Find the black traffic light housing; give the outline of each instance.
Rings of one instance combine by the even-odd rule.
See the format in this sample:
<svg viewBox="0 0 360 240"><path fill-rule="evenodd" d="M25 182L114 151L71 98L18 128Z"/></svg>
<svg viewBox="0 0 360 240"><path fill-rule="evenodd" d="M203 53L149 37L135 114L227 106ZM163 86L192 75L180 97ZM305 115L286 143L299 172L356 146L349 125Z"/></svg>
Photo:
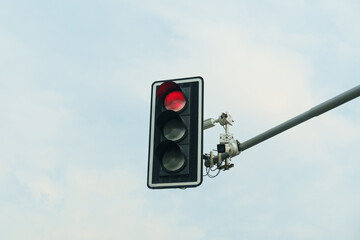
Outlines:
<svg viewBox="0 0 360 240"><path fill-rule="evenodd" d="M183 188L199 186L202 182L203 124L203 79L200 77L191 77L171 80L157 81L152 84L151 97L150 122L149 152L148 167L148 176L147 183L148 187L153 189L162 188Z"/></svg>

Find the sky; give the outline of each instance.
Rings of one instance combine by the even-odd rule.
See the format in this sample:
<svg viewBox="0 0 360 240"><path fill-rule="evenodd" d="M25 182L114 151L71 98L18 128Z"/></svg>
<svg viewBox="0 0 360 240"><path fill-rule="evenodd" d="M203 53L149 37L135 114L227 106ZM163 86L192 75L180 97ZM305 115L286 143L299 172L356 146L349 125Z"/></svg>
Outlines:
<svg viewBox="0 0 360 240"><path fill-rule="evenodd" d="M235 167L212 179L207 176L199 187L190 189L150 190L146 184L148 152L151 83L158 80L197 76L204 77L204 117L216 118L223 112L229 112L235 120L229 131L242 142L301 113L318 104L359 84L360 68L360 2L355 0L271 1L209 1L81 0L47 1L0 0L0 239L55 239L93 240L98 239L250 239L360 239L360 99L356 99L249 149L231 160ZM223 129L217 126L204 132L204 151L208 153L215 148Z"/></svg>

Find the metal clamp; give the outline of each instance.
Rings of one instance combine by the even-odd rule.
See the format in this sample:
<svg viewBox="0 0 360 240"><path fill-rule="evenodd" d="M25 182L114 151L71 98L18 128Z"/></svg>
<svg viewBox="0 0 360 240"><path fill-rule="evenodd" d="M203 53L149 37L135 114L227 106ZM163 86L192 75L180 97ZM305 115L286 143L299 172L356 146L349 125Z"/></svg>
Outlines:
<svg viewBox="0 0 360 240"><path fill-rule="evenodd" d="M212 169L216 164L216 169L221 170L228 170L234 166L234 164L230 163L230 158L240 154L240 147L239 149L240 143L234 138L234 134L229 132L229 128L234 122L231 116L228 112L224 112L216 119L210 118L205 120L203 126L204 130L215 126L216 123L218 123L225 128L225 133L220 133L220 140L217 146L217 150L218 154L214 156L213 152L210 152L210 154L205 154L204 157L205 162L204 163L205 167Z"/></svg>

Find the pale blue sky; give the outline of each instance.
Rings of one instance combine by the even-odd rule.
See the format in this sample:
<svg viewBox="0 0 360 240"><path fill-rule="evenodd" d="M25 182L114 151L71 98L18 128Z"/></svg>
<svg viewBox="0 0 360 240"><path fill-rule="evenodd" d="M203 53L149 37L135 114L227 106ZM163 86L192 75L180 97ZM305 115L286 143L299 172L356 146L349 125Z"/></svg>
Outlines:
<svg viewBox="0 0 360 240"><path fill-rule="evenodd" d="M115 1L111 0L35 1L0 1L0 239L157 239L360 239L360 148L360 103L357 99L326 114L303 124L244 152L232 160L236 167L214 179L206 178L198 189L150 191L146 185L150 100L150 89L152 81L201 75L205 83L205 117L216 117L224 111L230 111L235 121L231 130L239 141L243 141L296 115L319 103L359 84L360 68L359 1L188 1ZM216 147L222 128L218 127L205 131L204 150L208 152Z"/></svg>

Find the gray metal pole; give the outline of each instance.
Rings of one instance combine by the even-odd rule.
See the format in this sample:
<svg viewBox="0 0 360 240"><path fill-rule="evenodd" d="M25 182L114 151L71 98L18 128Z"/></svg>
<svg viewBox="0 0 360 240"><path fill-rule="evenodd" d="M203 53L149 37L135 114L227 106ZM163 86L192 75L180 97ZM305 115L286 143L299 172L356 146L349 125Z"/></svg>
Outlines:
<svg viewBox="0 0 360 240"><path fill-rule="evenodd" d="M299 115L287 121L256 136L240 144L240 152L245 150L272 137L293 127L301 123L319 115L324 113L345 103L355 98L360 96L360 85L357 86L322 103Z"/></svg>

